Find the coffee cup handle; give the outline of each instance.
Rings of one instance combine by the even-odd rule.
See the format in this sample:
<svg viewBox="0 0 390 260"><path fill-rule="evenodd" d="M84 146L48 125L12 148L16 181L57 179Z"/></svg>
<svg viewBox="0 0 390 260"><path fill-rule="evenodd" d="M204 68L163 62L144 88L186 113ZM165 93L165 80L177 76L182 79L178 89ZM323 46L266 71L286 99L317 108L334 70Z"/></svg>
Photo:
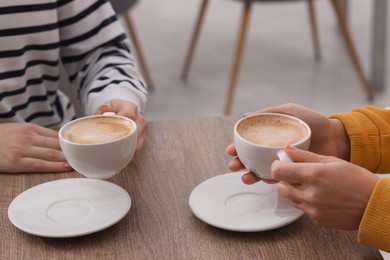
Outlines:
<svg viewBox="0 0 390 260"><path fill-rule="evenodd" d="M114 112L104 112L103 115L106 116L116 116L116 113Z"/></svg>
<svg viewBox="0 0 390 260"><path fill-rule="evenodd" d="M281 150L277 152L277 155L280 161L285 162L293 162L290 157L286 154L284 150Z"/></svg>

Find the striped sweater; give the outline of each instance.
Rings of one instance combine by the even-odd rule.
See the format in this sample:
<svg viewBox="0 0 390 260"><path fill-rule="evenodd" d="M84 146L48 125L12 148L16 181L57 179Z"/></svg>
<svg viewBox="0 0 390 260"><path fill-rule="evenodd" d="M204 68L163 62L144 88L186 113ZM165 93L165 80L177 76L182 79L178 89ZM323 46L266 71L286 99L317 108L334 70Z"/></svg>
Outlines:
<svg viewBox="0 0 390 260"><path fill-rule="evenodd" d="M67 96L59 90L60 84L60 66L63 65L74 88L84 113L93 114L99 105L112 99L123 99L133 102L142 110L146 100L146 88L137 70L134 58L130 53L129 42L109 2L105 0L0 0L0 123L7 122L28 122L47 127L58 127L75 117L73 106Z"/></svg>

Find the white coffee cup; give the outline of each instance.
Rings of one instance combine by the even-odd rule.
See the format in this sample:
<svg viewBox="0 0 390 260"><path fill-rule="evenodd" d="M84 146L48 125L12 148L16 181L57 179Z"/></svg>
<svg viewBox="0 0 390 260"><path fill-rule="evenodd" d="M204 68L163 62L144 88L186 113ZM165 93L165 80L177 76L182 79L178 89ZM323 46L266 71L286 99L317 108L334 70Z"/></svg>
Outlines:
<svg viewBox="0 0 390 260"><path fill-rule="evenodd" d="M311 136L311 129L305 122L298 118L289 115L276 113L260 113L245 117L236 122L234 129L234 141L239 159L248 170L254 173L259 177L265 179L272 179L271 172L271 164L276 160L280 160L286 162L292 162L283 149L288 144L298 148L306 150L309 148Z"/></svg>
<svg viewBox="0 0 390 260"><path fill-rule="evenodd" d="M73 169L88 178L105 179L112 177L118 173L129 164L134 155L137 145L137 126L135 122L128 118L110 113L102 115L95 115L83 117L72 121L62 126L59 132L59 140L62 151L66 159Z"/></svg>

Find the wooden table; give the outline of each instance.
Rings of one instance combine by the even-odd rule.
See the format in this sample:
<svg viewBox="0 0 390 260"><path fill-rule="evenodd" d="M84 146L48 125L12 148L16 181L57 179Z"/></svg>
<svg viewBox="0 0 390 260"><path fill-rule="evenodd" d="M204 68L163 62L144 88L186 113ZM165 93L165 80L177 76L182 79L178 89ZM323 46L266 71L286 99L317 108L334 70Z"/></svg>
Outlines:
<svg viewBox="0 0 390 260"><path fill-rule="evenodd" d="M264 232L244 233L222 230L208 225L196 218L192 213L188 205L189 196L194 187L208 178L226 173L229 158L225 153L225 148L232 140L232 130L234 122L237 118L231 117L213 118L191 119L172 121L150 122L147 130L148 136L142 151L124 171L109 181L117 184L127 190L132 199L132 206L129 213L117 224L100 232L76 238L43 238L24 233L13 226L8 219L7 212L8 207L13 198L25 190L38 184L57 179L80 177L77 173L43 174L0 174L1 185L0 214L0 259L344 259L382 259L379 251L356 243L356 232L342 231L321 228L315 224L305 215L295 222L279 229Z"/></svg>

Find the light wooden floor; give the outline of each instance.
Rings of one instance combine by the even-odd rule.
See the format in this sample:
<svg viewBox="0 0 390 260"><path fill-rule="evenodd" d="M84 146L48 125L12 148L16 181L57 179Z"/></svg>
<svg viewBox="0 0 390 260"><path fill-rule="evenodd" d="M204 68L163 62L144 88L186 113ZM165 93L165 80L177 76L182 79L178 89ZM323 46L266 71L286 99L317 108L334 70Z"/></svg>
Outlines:
<svg viewBox="0 0 390 260"><path fill-rule="evenodd" d="M355 107L365 105L390 106L390 92L375 93L376 97L372 103L367 100L348 55L329 2L325 0L316 1L321 46L324 60L318 62L314 61L308 21L307 6L303 1L272 4L262 3L256 4L251 16L249 33L232 112L238 114L255 110L261 107L293 102L313 108L327 115L336 112L348 111ZM222 115L228 81L233 50L242 6L239 1L223 0L211 0L190 75L186 83L180 80L180 72L200 2L200 0L142 0L132 11L133 19L139 35L154 83L154 91L150 93L145 113L148 120L153 120ZM363 0L350 1L349 16L350 27L366 70L368 69L371 28L371 10L373 1Z"/></svg>

